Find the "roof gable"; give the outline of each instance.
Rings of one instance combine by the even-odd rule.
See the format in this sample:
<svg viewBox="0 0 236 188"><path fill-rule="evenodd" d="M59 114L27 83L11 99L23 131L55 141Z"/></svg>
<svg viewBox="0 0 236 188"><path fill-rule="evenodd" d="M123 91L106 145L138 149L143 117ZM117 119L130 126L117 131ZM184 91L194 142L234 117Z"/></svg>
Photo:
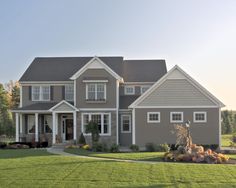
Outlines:
<svg viewBox="0 0 236 188"><path fill-rule="evenodd" d="M78 111L78 109L76 107L64 100L63 100L48 110L50 111L54 111L59 112L57 111L63 112L61 111L67 112L74 111Z"/></svg>
<svg viewBox="0 0 236 188"><path fill-rule="evenodd" d="M224 107L224 104L220 101L202 86L185 72L179 67L176 64L176 66L172 68L169 72L158 81L147 91L136 100L128 107L130 108L134 108L140 105L141 107L141 103L155 92L158 93L158 89L165 83L166 84L169 79L169 81L174 80L186 80L189 85L188 84L189 89L193 88L193 90L195 89L194 97L198 97L201 95L205 97L206 98L201 98L205 100L207 99L211 101L211 103L210 102L207 104L213 104L218 107ZM170 100L166 98L168 97L164 95L163 95L162 98L163 96L162 100ZM189 95L190 94L184 93L187 95ZM168 105L168 102L165 103ZM180 81L177 83L181 83ZM201 103L198 104L201 105ZM160 105L159 105L157 106L162 106Z"/></svg>
<svg viewBox="0 0 236 188"><path fill-rule="evenodd" d="M108 66L99 58L95 56L94 58L93 58L86 64L73 75L70 79L74 80L78 78L81 75L88 69L104 69L108 72L114 77L119 80L123 80L121 79L123 78L116 73Z"/></svg>

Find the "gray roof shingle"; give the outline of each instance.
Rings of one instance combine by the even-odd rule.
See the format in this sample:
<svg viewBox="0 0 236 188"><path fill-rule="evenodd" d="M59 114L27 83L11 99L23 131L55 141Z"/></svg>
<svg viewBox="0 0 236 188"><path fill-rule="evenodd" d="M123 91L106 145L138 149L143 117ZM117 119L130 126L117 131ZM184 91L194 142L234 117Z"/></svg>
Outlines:
<svg viewBox="0 0 236 188"><path fill-rule="evenodd" d="M70 77L74 74L94 57L40 57L35 58L31 64L20 79L21 82L28 81L70 81ZM112 57L99 57L103 62L107 64L110 68L123 78L125 82L155 82L160 78L167 72L166 65L164 60L123 60L123 57L116 56L118 57Z"/></svg>

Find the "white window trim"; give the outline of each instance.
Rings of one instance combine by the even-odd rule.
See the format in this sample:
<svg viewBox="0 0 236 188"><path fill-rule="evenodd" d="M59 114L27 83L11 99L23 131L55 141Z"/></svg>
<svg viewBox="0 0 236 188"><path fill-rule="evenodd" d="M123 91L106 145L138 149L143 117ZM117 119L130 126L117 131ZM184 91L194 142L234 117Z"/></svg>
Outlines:
<svg viewBox="0 0 236 188"><path fill-rule="evenodd" d="M94 102L98 101L99 103L99 100L97 100L97 84L104 84L104 101L106 101L107 97L106 99L107 95L106 93L107 93L106 87L106 83L102 82L104 83L94 83L95 85L95 101ZM90 101L88 98L88 84L90 83L86 84L86 100Z"/></svg>
<svg viewBox="0 0 236 188"><path fill-rule="evenodd" d="M89 115L89 121L91 121L91 115L101 115L101 132L103 129L103 125L104 123L103 118L104 120L104 115L108 115L109 117L109 123L108 125L109 129L108 133L105 134L103 133L98 134L101 136L111 136L111 113L81 113L81 131L84 135L89 136L91 136L91 133L85 133L84 120L84 115Z"/></svg>
<svg viewBox="0 0 236 188"><path fill-rule="evenodd" d="M145 86L140 86L140 93L142 94L146 92L151 86L149 85L143 85ZM147 88L148 86L148 89L147 90L143 92L143 88Z"/></svg>
<svg viewBox="0 0 236 188"><path fill-rule="evenodd" d="M134 95L135 93L135 86L125 86L124 89L124 94L127 95ZM127 93L126 89L128 88L133 88L133 92L131 93Z"/></svg>
<svg viewBox="0 0 236 188"><path fill-rule="evenodd" d="M206 123L207 121L207 113L204 111L195 111L197 112L193 112L193 117L194 123ZM204 114L205 118L205 120L196 120L196 114Z"/></svg>
<svg viewBox="0 0 236 188"><path fill-rule="evenodd" d="M65 100L68 101L74 101L74 97L75 93L74 88L74 84L69 84L65 85L65 92L64 90L65 94ZM72 99L68 99L66 96L67 96L67 91L66 93L67 89L66 88L68 87L69 86L73 87L73 98Z"/></svg>
<svg viewBox="0 0 236 188"><path fill-rule="evenodd" d="M121 133L131 133L131 115L121 115ZM124 116L127 116L129 119L129 131L124 131L123 128L123 120Z"/></svg>
<svg viewBox="0 0 236 188"><path fill-rule="evenodd" d="M51 99L51 86L49 85L33 85L35 86L31 86L31 100L34 101L50 101ZM43 97L42 87L49 87L49 99L48 100L44 100ZM39 100L34 99L33 94L33 87L39 87Z"/></svg>
<svg viewBox="0 0 236 188"><path fill-rule="evenodd" d="M170 112L170 122L173 123L183 123L184 116L183 112ZM174 114L181 114L181 120L177 121L172 119L172 115Z"/></svg>
<svg viewBox="0 0 236 188"><path fill-rule="evenodd" d="M147 122L150 123L160 123L160 118L161 120L160 113L161 112L147 112ZM158 114L159 119L157 120L150 120L149 114L150 116L152 114Z"/></svg>

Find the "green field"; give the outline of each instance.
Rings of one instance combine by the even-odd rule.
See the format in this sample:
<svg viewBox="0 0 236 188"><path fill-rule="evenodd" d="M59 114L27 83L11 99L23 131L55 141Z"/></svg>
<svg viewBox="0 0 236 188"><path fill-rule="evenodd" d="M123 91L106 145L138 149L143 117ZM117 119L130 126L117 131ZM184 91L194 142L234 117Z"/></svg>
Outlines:
<svg viewBox="0 0 236 188"><path fill-rule="evenodd" d="M39 187L132 187L153 187L151 188L158 187L236 187L236 165L219 165L197 164L169 163L159 162L155 164L132 163L126 162L120 162L100 160L90 159L82 159L78 157L69 157L54 155L48 155L46 151L42 150L0 150L0 187L22 187L26 188ZM10 156L12 158L6 158L6 156Z"/></svg>
<svg viewBox="0 0 236 188"><path fill-rule="evenodd" d="M81 149L65 149L65 152L71 153L73 154L87 156L94 157L109 158L118 159L129 160L146 161L164 161L162 160L164 153L165 152L146 152L128 153L102 153L89 151Z"/></svg>

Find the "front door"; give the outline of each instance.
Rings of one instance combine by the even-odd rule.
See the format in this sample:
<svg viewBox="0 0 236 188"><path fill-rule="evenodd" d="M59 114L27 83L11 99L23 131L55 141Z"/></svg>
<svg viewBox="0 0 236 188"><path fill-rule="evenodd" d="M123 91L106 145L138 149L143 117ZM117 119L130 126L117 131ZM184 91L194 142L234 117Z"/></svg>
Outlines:
<svg viewBox="0 0 236 188"><path fill-rule="evenodd" d="M65 122L65 140L72 140L73 138L73 119L66 119Z"/></svg>

